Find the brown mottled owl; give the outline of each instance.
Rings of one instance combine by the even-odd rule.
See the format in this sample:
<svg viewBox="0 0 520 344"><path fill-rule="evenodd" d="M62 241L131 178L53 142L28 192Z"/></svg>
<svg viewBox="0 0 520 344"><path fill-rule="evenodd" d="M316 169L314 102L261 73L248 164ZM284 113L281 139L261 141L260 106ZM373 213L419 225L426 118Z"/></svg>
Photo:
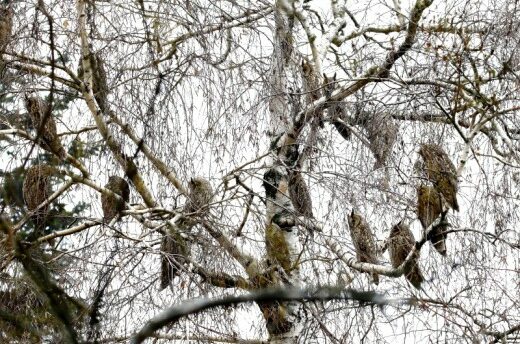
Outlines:
<svg viewBox="0 0 520 344"><path fill-rule="evenodd" d="M351 236L356 252L357 258L359 262L365 262L374 264L378 264L377 254L374 236L367 223L360 214L356 214L353 209L348 221ZM379 277L377 273L373 273L372 276L374 284L379 284Z"/></svg>
<svg viewBox="0 0 520 344"><path fill-rule="evenodd" d="M111 191L120 196L122 200L119 199L113 195L101 193L101 203L103 211L104 217L104 221L108 223L117 216L125 209L125 203L128 203L130 194L130 189L128 184L123 178L116 176L110 176L108 182L105 186L105 188Z"/></svg>
<svg viewBox="0 0 520 344"><path fill-rule="evenodd" d="M276 263L280 265L285 271L289 271L291 269L292 265L290 258L290 254L288 245L282 230L279 226L274 223L271 223L266 227L265 232L265 238L267 254L269 259L272 263Z"/></svg>
<svg viewBox="0 0 520 344"><path fill-rule="evenodd" d="M449 223L445 220L446 212L441 215L441 221L433 227L431 231L428 233L427 238L432 244L434 247L441 255L446 256L447 252L446 244L447 234Z"/></svg>
<svg viewBox="0 0 520 344"><path fill-rule="evenodd" d="M406 259L411 250L413 249L415 242L413 234L407 224L401 221L392 228L388 240L388 245L390 260L393 267L396 268L400 266ZM419 266L418 261L419 254L412 258L414 259L409 269L405 271L405 277L415 288L420 289L424 279Z"/></svg>
<svg viewBox="0 0 520 344"><path fill-rule="evenodd" d="M35 211L37 207L53 194L50 177L54 174L54 169L49 165L41 164L39 165L34 165L27 170L23 184L23 192L24 200L28 210L31 212ZM38 231L44 229L50 206L46 205L38 210L32 217Z"/></svg>
<svg viewBox="0 0 520 344"><path fill-rule="evenodd" d="M88 57L92 70L92 88L94 95L95 99L103 113L107 113L108 109L108 105L107 96L109 91L104 63L99 53L91 53ZM83 63L80 59L78 70L78 78L82 80L84 76Z"/></svg>
<svg viewBox="0 0 520 344"><path fill-rule="evenodd" d="M418 165L424 167L422 172L427 179L433 183L436 189L443 197L450 207L459 212L459 208L456 196L458 185L457 175L455 167L445 151L438 145L433 144L422 144L419 150L419 153L423 161Z"/></svg>
<svg viewBox="0 0 520 344"><path fill-rule="evenodd" d="M16 167L12 171L6 172L3 176L3 186L0 190L0 210L2 205L8 205L16 207L23 208L25 204L23 194L23 183L24 179L25 171L22 167Z"/></svg>
<svg viewBox="0 0 520 344"><path fill-rule="evenodd" d="M185 262L184 256L188 253L188 248L183 238L177 238L172 234L165 234L162 239L160 248L161 252L161 270L160 291L166 288L182 268Z"/></svg>
<svg viewBox="0 0 520 344"><path fill-rule="evenodd" d="M375 170L383 167L386 165L387 161L390 156L398 134L398 129L391 116L391 115L384 113L375 114L369 115L363 123L368 135L369 147L373 154L376 160L373 169Z"/></svg>
<svg viewBox="0 0 520 344"><path fill-rule="evenodd" d="M428 186L421 184L417 189L417 195L418 199L417 204L417 214L420 221L424 229L428 228L438 217L442 212L442 202L441 197L437 190L433 187Z"/></svg>
<svg viewBox="0 0 520 344"><path fill-rule="evenodd" d="M207 180L203 178L198 177L196 178L192 178L189 183L189 199L185 206L184 213L191 213L196 212L200 210L211 202L213 195L213 190L211 184Z"/></svg>
<svg viewBox="0 0 520 344"><path fill-rule="evenodd" d="M165 235L162 240L160 249L162 253L161 262L161 279L160 290L165 289L179 272L182 267L186 262L185 256L188 254L190 249L185 240L181 237L179 233L172 232ZM187 214L203 211L204 212L198 215L204 216L208 209L202 209L211 202L213 196L213 192L210 182L202 178L198 177L190 179L189 186L189 198L183 211ZM197 222L183 219L176 224L182 227L189 227L195 225Z"/></svg>
<svg viewBox="0 0 520 344"><path fill-rule="evenodd" d="M49 110L49 106L46 101L38 96L31 96L25 95L25 105L33 123L33 124L37 131L40 130L38 142L41 147L48 151L57 155L62 160L66 158L66 153L57 134L56 124L52 116L52 112L46 119L45 124L41 129L42 122Z"/></svg>
<svg viewBox="0 0 520 344"><path fill-rule="evenodd" d="M0 54L5 52L6 48L10 41L12 36L13 16L13 11L11 6L7 5L0 4Z"/></svg>
<svg viewBox="0 0 520 344"><path fill-rule="evenodd" d="M310 62L303 59L301 69L302 67L303 84L303 88L307 95L306 97L308 105L317 100L321 97L321 93L320 89L321 87L320 83L319 78L313 67Z"/></svg>
<svg viewBox="0 0 520 344"><path fill-rule="evenodd" d="M310 62L303 59L301 69L302 67L303 85L303 90L306 94L306 101L308 105L319 99L322 95L321 89L322 83L321 85L320 79ZM315 112L316 118L312 121L320 127L323 128L322 110L318 110Z"/></svg>
<svg viewBox="0 0 520 344"><path fill-rule="evenodd" d="M417 214L423 228L426 229L442 214L444 218L445 213L443 213L441 196L437 190L433 187L431 187L421 184L417 189L418 202L417 203ZM433 228L428 235L428 238L432 243L437 251L442 255L446 255L446 246L445 242L446 236L445 232L447 227L444 221L442 221Z"/></svg>
<svg viewBox="0 0 520 344"><path fill-rule="evenodd" d="M329 115L331 119L332 123L340 135L346 140L350 140L351 136L351 132L350 128L346 125L350 122L348 117L344 106L341 102L337 101L328 101ZM324 81L323 85L326 98L330 98L335 87L336 79L336 73L332 78L328 78L324 73Z"/></svg>
<svg viewBox="0 0 520 344"><path fill-rule="evenodd" d="M296 213L299 215L311 218L313 218L312 201L309 190L300 172L298 171L292 171L289 176L289 195Z"/></svg>

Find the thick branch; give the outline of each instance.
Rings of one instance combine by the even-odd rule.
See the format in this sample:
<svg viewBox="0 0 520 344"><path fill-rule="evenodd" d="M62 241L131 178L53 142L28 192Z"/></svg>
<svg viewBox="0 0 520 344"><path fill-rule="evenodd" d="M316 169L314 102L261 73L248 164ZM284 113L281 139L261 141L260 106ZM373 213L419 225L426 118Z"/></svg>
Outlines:
<svg viewBox="0 0 520 344"><path fill-rule="evenodd" d="M266 289L244 295L210 299L202 299L189 301L179 305L169 308L147 322L147 324L137 333L132 338L130 343L135 344L141 343L147 338L151 337L156 331L165 326L173 324L183 317L192 314L197 314L205 310L217 307L253 302L262 302L315 301L344 300L356 301L363 305L375 305L384 306L396 303L387 299L381 294L334 287L320 287L303 289L297 288L280 288ZM397 303L409 304L408 300L402 300Z"/></svg>
<svg viewBox="0 0 520 344"><path fill-rule="evenodd" d="M107 144L116 159L125 170L125 172L132 181L136 189L149 207L155 207L156 203L132 160L125 158L121 144L116 141L110 132L103 118L102 112L94 97L92 86L92 78L93 72L89 57L91 53L89 49L86 27L85 0L79 0L77 5L79 20L79 29L81 42L82 60L84 72L84 78L85 82L82 85L82 93L91 112L101 135Z"/></svg>

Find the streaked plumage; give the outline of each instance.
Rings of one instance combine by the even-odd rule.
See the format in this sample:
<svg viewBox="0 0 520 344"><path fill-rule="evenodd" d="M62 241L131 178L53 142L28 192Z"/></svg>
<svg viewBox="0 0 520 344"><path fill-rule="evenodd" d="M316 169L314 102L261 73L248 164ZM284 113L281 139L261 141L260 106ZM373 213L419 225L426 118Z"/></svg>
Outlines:
<svg viewBox="0 0 520 344"><path fill-rule="evenodd" d="M185 206L184 213L191 213L199 211L204 207L208 205L211 201L213 196L213 190L211 184L204 178L197 177L191 179L189 183L189 199Z"/></svg>
<svg viewBox="0 0 520 344"><path fill-rule="evenodd" d="M443 213L441 196L435 188L421 184L417 189L417 195L418 199L417 204L417 214L423 228L426 229ZM431 241L435 248L440 254L445 255L446 253L446 245L445 243L446 235L442 233L446 232L447 227L443 220L441 223L435 226L428 235L428 239Z"/></svg>
<svg viewBox="0 0 520 344"><path fill-rule="evenodd" d="M321 97L321 86L319 78L313 67L310 62L303 60L301 66L302 70L303 82L303 89L306 94L307 103L309 104L317 100Z"/></svg>
<svg viewBox="0 0 520 344"><path fill-rule="evenodd" d="M289 176L289 195L296 213L299 215L311 218L313 217L312 202L309 190L303 178L301 173L298 171L292 171Z"/></svg>
<svg viewBox="0 0 520 344"><path fill-rule="evenodd" d="M363 125L367 132L370 149L374 155L376 161L373 168L374 170L386 166L387 160L391 155L398 133L398 128L390 114L384 113L370 114L363 122Z"/></svg>
<svg viewBox="0 0 520 344"><path fill-rule="evenodd" d="M7 47L10 41L12 36L13 16L13 11L11 5L7 5L0 4L0 54L6 51L6 47Z"/></svg>
<svg viewBox="0 0 520 344"><path fill-rule="evenodd" d="M53 192L52 189L50 177L54 174L54 170L51 166L43 164L38 165L34 165L27 170L23 184L23 194L25 203L27 207L28 211L32 212L36 210L40 204L50 197ZM43 230L48 216L50 206L46 205L37 211L32 218L36 226L37 231Z"/></svg>
<svg viewBox="0 0 520 344"><path fill-rule="evenodd" d="M443 197L449 206L459 212L459 208L456 196L458 188L458 183L456 169L446 152L438 145L434 144L422 144L419 150L419 153L423 161L423 163L418 165L424 167L422 172L427 179L433 183L436 189Z"/></svg>
<svg viewBox="0 0 520 344"><path fill-rule="evenodd" d="M391 264L395 268L399 267L406 259L411 250L413 249L415 242L413 235L408 225L402 222L400 222L392 228L388 240L388 247ZM419 289L421 288L421 284L424 280L418 262L418 253L413 259L413 261L409 269L405 273L405 277L415 288Z"/></svg>
<svg viewBox="0 0 520 344"><path fill-rule="evenodd" d="M92 70L92 88L94 96L102 112L105 113L109 110L107 98L109 91L104 63L99 52L97 53L91 53L88 57ZM78 78L82 80L84 79L83 59L81 59L79 64L78 73Z"/></svg>
<svg viewBox="0 0 520 344"><path fill-rule="evenodd" d="M129 201L130 192L130 188L127 182L123 178L116 176L110 176L108 182L105 186L105 188L111 191L120 196L122 200L119 199L113 195L101 193L101 203L103 211L104 216L104 220L107 224L114 218L120 214L125 208L125 204Z"/></svg>
<svg viewBox="0 0 520 344"><path fill-rule="evenodd" d="M274 223L272 223L266 226L265 233L265 241L266 245L267 255L271 263L275 264L279 264L285 271L289 271L291 269L292 265L289 248L287 241L283 233L283 231L279 226Z"/></svg>
<svg viewBox="0 0 520 344"><path fill-rule="evenodd" d="M361 215L357 214L353 210L348 219L348 222L352 241L356 251L357 260L360 262L365 262L374 264L378 264L377 253L374 236L366 221L365 221ZM374 284L379 284L379 278L378 274L374 273L372 275Z"/></svg>
<svg viewBox="0 0 520 344"><path fill-rule="evenodd" d="M106 71L104 66L104 62L101 57L99 53L97 54L91 54L91 62L93 66L93 89L96 101L97 101L100 108L104 113L107 113L109 109L108 106L108 96L109 90L107 80Z"/></svg>
<svg viewBox="0 0 520 344"><path fill-rule="evenodd" d="M417 204L417 214L420 221L424 229L428 228L438 217L442 212L442 203L440 195L435 188L421 184L417 189L417 195L418 199Z"/></svg>
<svg viewBox="0 0 520 344"><path fill-rule="evenodd" d="M162 253L161 262L161 278L160 291L168 286L186 262L185 256L188 254L190 249L185 240L181 237L179 233L169 233L163 236L160 249ZM205 216L208 210L204 208L211 202L213 195L213 191L210 182L203 178L197 177L191 179L188 184L189 192L188 200L185 205L184 210L185 214L197 213L198 216ZM189 229L183 227L190 227L197 223L184 218L176 224L184 230Z"/></svg>
<svg viewBox="0 0 520 344"><path fill-rule="evenodd" d="M184 257L187 252L187 247L184 243L184 240L180 241L175 239L173 235L168 234L163 236L160 249L162 253L161 256L161 267L160 290L165 289L171 283L182 267L185 261Z"/></svg>
<svg viewBox="0 0 520 344"><path fill-rule="evenodd" d="M319 99L322 95L320 78L311 63L303 59L301 67L303 80L303 90L306 94L306 101L308 105ZM323 117L322 109L317 109L315 112L315 117L311 120L320 127L323 128L324 125L322 115Z"/></svg>
<svg viewBox="0 0 520 344"><path fill-rule="evenodd" d="M9 205L15 207L23 208L25 204L23 194L23 184L24 180L25 170L20 167L17 167L10 171L5 173L3 177L3 187L0 191L0 198L3 200L0 203L0 208L2 204Z"/></svg>
<svg viewBox="0 0 520 344"><path fill-rule="evenodd" d="M39 134L38 142L41 147L48 151L57 155L62 160L66 158L66 153L57 134L56 124L51 112L46 118L45 117L49 111L49 104L39 96L33 96L25 95L25 105L35 128L38 132L42 124L42 121L45 119L45 124Z"/></svg>
<svg viewBox="0 0 520 344"><path fill-rule="evenodd" d="M349 119L346 113L344 106L341 102L337 101L328 101L328 112L332 123L340 135L346 140L350 140L352 134L350 128L346 125L349 123ZM324 92L326 97L330 98L335 87L336 81L336 73L331 79L324 75Z"/></svg>

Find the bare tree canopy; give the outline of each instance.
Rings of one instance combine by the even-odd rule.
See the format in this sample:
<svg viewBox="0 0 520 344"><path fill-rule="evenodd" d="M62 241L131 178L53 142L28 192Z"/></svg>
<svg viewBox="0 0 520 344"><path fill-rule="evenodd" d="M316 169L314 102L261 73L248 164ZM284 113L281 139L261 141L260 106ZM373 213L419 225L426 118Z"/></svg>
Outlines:
<svg viewBox="0 0 520 344"><path fill-rule="evenodd" d="M113 343L125 342L190 343L447 343L514 342L520 340L520 84L520 10L516 0L474 1L447 0L373 1L264 0L116 1L0 0L0 342Z"/></svg>

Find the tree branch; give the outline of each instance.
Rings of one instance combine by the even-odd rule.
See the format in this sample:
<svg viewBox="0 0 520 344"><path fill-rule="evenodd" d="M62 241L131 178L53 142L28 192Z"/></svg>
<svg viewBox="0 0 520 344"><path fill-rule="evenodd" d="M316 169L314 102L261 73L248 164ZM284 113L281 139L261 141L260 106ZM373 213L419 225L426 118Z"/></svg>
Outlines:
<svg viewBox="0 0 520 344"><path fill-rule="evenodd" d="M307 301L319 301L342 300L355 301L364 306L370 306L374 305L383 306L397 304L410 304L409 300L388 300L381 294L373 292L359 291L352 289L345 289L337 287L323 287L302 289L293 287L291 288L278 288L266 289L239 296L229 296L221 298L192 300L170 308L164 311L150 320L131 338L130 343L135 344L142 343L145 339L150 337L158 330L165 326L173 324L178 321L183 317L193 314L197 314L208 309L222 306L237 305L242 303L257 302L272 302L276 301L281 302L296 301L300 302Z"/></svg>

